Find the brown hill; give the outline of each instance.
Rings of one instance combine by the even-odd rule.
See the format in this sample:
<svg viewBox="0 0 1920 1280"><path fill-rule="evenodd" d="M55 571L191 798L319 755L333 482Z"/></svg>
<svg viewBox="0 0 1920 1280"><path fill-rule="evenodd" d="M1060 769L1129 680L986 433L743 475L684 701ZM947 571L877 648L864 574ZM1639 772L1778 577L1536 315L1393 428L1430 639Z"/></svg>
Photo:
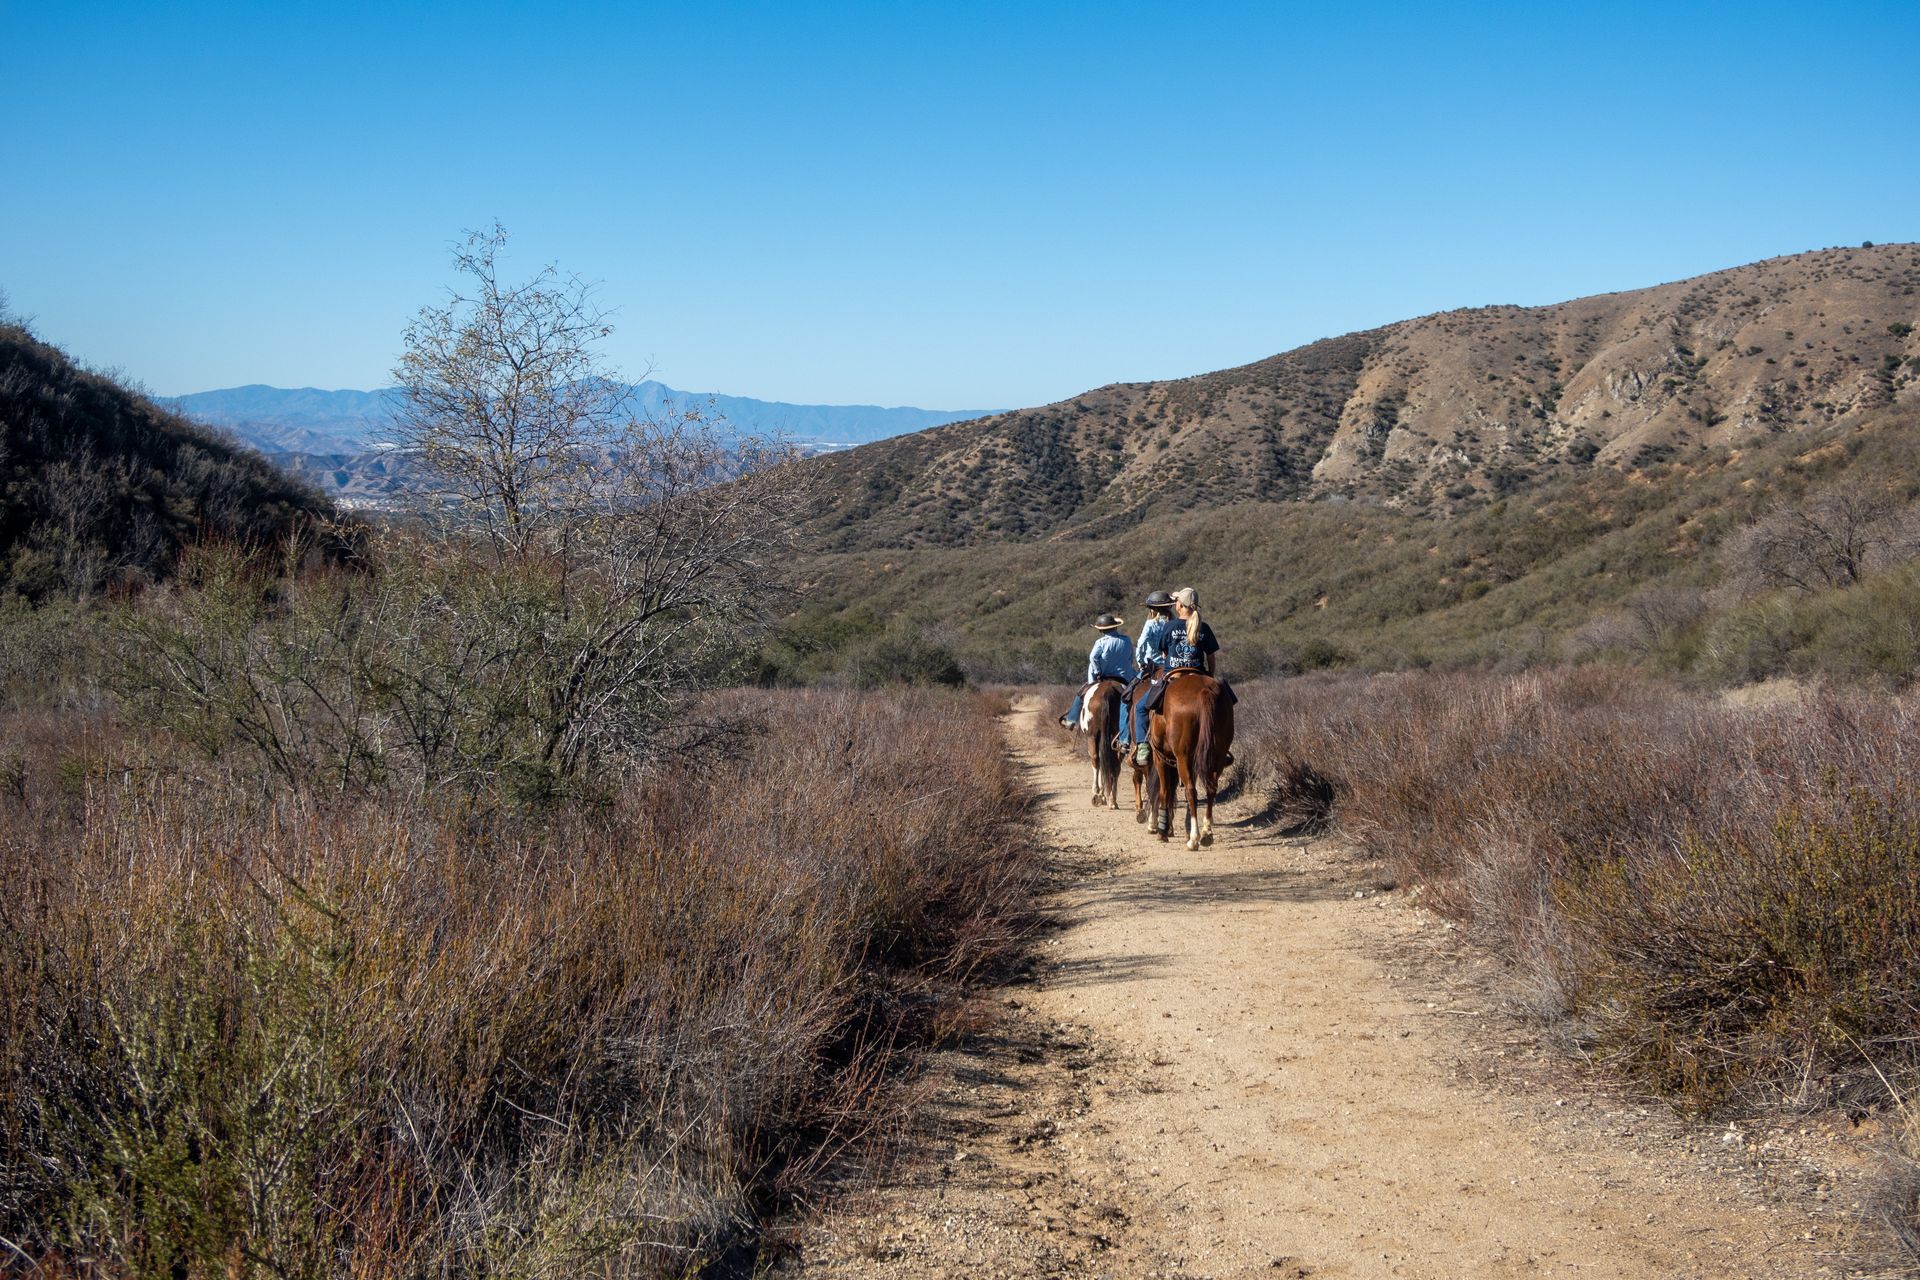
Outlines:
<svg viewBox="0 0 1920 1280"><path fill-rule="evenodd" d="M334 526L339 514L329 501L230 439L167 410L112 378L78 367L60 349L39 341L25 327L0 321L0 604L12 593L36 599L63 594L86 596L111 585L129 586L166 577L184 547L206 539L272 547L294 530ZM326 546L336 553L345 546L329 537Z"/></svg>
<svg viewBox="0 0 1920 1280"><path fill-rule="evenodd" d="M833 551L934 547L1114 534L1157 514L1237 503L1345 497L1412 512L1458 512L1526 486L1596 466L1634 472L1711 447L1737 446L1772 434L1826 430L1886 408L1920 404L1920 244L1818 250L1669 284L1535 308L1497 306L1441 313L1319 342L1242 367L1175 381L1111 385L1059 403L937 428L809 462L822 502L809 536L816 549Z"/></svg>

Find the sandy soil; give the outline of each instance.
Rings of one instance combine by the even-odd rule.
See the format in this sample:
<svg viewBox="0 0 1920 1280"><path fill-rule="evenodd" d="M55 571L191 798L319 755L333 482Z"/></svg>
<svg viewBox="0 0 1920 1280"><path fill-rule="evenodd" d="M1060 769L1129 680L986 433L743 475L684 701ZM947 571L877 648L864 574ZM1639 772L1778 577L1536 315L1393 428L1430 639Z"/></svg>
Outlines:
<svg viewBox="0 0 1920 1280"><path fill-rule="evenodd" d="M1693 1126L1589 1082L1497 997L1494 983L1437 921L1336 840L1284 837L1228 807L1210 849L1152 841L1131 814L1090 807L1086 766L1034 731L1030 704L1007 718L1005 730L1044 800L1040 814L1064 868L1064 923L1025 981L1002 992L1004 1018L948 1056L914 1157L884 1186L811 1228L781 1274L835 1280L880 1276L1345 1277L1795 1277L1866 1274L1845 1264L1852 1241L1850 1138L1835 1119L1752 1131Z"/></svg>

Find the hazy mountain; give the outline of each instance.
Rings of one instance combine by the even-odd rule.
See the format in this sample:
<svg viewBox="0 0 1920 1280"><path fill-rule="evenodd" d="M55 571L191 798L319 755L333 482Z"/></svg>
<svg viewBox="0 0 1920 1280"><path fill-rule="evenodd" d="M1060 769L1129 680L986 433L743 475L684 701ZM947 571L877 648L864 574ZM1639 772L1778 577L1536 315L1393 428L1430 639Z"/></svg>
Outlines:
<svg viewBox="0 0 1920 1280"><path fill-rule="evenodd" d="M167 403L184 415L225 429L263 450L278 452L349 453L364 451L380 441L392 419L394 391L287 389L258 384L183 395ZM697 407L747 433L784 435L804 445L821 449L864 443L978 416L985 410L941 410L863 405L802 405L715 394L681 392L651 379L633 386L635 409L648 413L664 413L670 406Z"/></svg>
<svg viewBox="0 0 1920 1280"><path fill-rule="evenodd" d="M809 462L824 500L813 538L823 550L952 546L1117 532L1158 514L1242 502L1346 497L1407 511L1460 512L1569 470L1606 466L1631 472L1707 448L1843 424L1880 409L1920 404L1920 246L1903 244L1809 252L1650 288L1537 307L1497 306L1441 313L1322 341L1246 366L1179 380L1106 386L1049 406L1010 412L881 442Z"/></svg>
<svg viewBox="0 0 1920 1280"><path fill-rule="evenodd" d="M165 402L176 411L195 420L226 429L249 444L266 451L361 451L369 446L391 420L390 396L387 391L325 390L313 388L287 389L258 384L189 394Z"/></svg>

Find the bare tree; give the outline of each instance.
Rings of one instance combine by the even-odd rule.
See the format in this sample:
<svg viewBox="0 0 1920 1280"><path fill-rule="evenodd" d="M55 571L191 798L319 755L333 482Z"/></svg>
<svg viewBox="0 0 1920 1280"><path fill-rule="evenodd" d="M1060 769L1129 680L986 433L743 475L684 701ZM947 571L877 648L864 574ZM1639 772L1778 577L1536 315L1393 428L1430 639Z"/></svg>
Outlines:
<svg viewBox="0 0 1920 1280"><path fill-rule="evenodd" d="M488 230L468 233L453 262L467 283L442 306L423 308L403 334L404 351L393 373L401 393L396 418L397 442L414 453L422 471L421 489L461 523L483 530L504 554L527 555L551 524L564 521L583 469L616 429L628 389L602 369L595 345L612 331L605 311L595 303L592 286L549 265L524 284L502 283L497 260L507 235L497 223Z"/></svg>
<svg viewBox="0 0 1920 1280"><path fill-rule="evenodd" d="M1729 544L1734 568L1749 573L1768 587L1787 587L1808 592L1854 585L1881 559L1913 551L1915 540L1901 503L1892 492L1847 477L1796 502L1784 503Z"/></svg>
<svg viewBox="0 0 1920 1280"><path fill-rule="evenodd" d="M783 587L786 553L803 499L785 447L738 435L694 405L644 419L632 416L626 382L600 362L596 346L611 330L588 285L549 266L523 285L503 284L496 257L506 237L497 227L469 235L454 262L471 287L444 307L425 309L407 331L397 374L403 391L402 441L418 450L446 524L448 546L467 547L476 537L492 551L493 568L453 607L419 615L444 631L432 647L484 658L454 686L424 670L395 686L458 700L460 687L482 688L513 727L483 756L511 760L533 779L571 777L585 762L643 755L673 708L752 647Z"/></svg>
<svg viewBox="0 0 1920 1280"><path fill-rule="evenodd" d="M538 799L570 790L582 773L645 760L665 743L697 746L701 727L683 712L695 695L749 654L783 592L788 547L805 494L779 445L734 435L695 407L640 421L626 414L623 387L594 351L609 329L585 286L548 268L525 285L502 284L495 263L504 235L497 229L470 236L454 260L473 287L444 307L425 309L406 333L401 433L429 472L423 492L439 519L377 531L369 551L374 573L305 570L295 547L272 565L236 549L212 548L195 559L200 572L128 634L128 693L153 717L212 754L244 756L297 785L347 789L395 783Z"/></svg>

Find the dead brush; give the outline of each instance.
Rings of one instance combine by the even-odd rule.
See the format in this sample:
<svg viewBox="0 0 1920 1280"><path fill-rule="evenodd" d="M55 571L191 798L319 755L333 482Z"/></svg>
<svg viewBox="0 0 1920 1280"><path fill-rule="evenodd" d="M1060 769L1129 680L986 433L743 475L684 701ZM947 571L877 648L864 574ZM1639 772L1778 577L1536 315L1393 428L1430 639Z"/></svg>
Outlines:
<svg viewBox="0 0 1920 1280"><path fill-rule="evenodd" d="M187 1275L687 1274L750 1243L766 1215L812 1198L843 1159L885 1143L911 1093L907 1068L955 1017L973 975L1016 952L1030 928L1039 861L1023 821L1027 802L982 710L962 694L727 694L720 709L769 723L734 759L646 776L604 806L525 814L383 793L328 801L256 794L174 771L107 771L72 787L32 760L22 796L0 793L0 1090L0 1235L51 1271L99 1258L110 1270Z"/></svg>
<svg viewBox="0 0 1920 1280"><path fill-rule="evenodd" d="M1692 1107L1745 1109L1839 1103L1855 1109L1897 1105L1920 1080L1913 1046L1920 1028L1920 797L1914 789L1915 706L1905 699L1829 689L1774 707L1733 708L1702 692L1611 668L1585 668L1504 676L1470 674L1313 677L1248 687L1239 710L1245 754L1262 787L1285 796L1297 764L1339 781L1334 813L1341 830L1367 853L1387 860L1440 911L1472 926L1471 937L1509 960L1518 1001L1532 1013L1575 1029L1606 1062ZM1889 1182L1889 1204L1911 1204L1908 1174Z"/></svg>

